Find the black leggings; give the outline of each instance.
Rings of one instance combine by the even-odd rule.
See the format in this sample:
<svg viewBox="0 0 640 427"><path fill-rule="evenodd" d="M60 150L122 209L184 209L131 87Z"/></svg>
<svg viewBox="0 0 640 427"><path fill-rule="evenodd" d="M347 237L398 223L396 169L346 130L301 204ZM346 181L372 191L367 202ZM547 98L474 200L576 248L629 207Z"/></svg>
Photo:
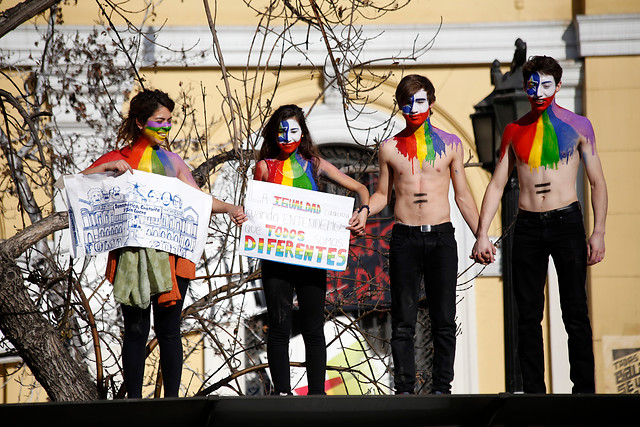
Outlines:
<svg viewBox="0 0 640 427"><path fill-rule="evenodd" d="M181 312L189 282L188 279L177 277L178 287L183 298L170 307L159 307L158 302L158 295L152 296L152 301L154 317L154 329L160 348L160 361L162 372L165 397L178 397L181 378L183 357L180 329ZM146 346L150 328L150 317L151 305L145 309L121 304L125 327L122 354L124 381L129 398L141 398L146 354Z"/></svg>
<svg viewBox="0 0 640 427"><path fill-rule="evenodd" d="M267 352L269 367L274 385L274 394L291 393L289 361L289 342L291 331L294 288L297 296L300 315L301 332L305 345L306 366L308 385L308 394L325 394L324 388L326 367L326 347L323 329L324 323L324 308L326 289L326 270L262 260L262 279L267 305L269 324L267 344Z"/></svg>

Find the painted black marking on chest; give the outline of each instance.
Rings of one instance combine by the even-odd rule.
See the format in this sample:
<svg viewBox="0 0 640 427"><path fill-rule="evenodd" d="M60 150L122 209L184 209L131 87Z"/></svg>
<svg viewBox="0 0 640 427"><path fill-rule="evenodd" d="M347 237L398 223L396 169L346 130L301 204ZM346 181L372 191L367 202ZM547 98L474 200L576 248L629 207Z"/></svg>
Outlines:
<svg viewBox="0 0 640 427"><path fill-rule="evenodd" d="M542 194L547 193L551 191L549 187L550 187L550 182L545 183L535 184L534 183L534 187L538 189L536 192L536 194Z"/></svg>
<svg viewBox="0 0 640 427"><path fill-rule="evenodd" d="M414 193L414 197L417 199L412 203L417 204L427 203L429 201L426 199L427 193Z"/></svg>

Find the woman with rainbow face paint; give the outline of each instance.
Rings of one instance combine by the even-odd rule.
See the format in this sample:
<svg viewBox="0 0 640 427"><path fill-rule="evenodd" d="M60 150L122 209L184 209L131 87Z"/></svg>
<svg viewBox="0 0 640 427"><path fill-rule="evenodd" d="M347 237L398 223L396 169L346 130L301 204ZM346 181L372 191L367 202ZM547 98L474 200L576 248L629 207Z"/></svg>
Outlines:
<svg viewBox="0 0 640 427"><path fill-rule="evenodd" d="M294 289L298 299L302 335L305 345L308 394L325 394L326 346L323 330L326 287L326 270L287 264L262 259L262 282L267 304L269 327L267 346L268 361L273 383L272 395L291 395L289 360L289 349ZM357 193L361 206L354 214L347 228L357 235L363 234L368 212L369 193L366 187L338 170L335 166L320 157L318 150L311 138L302 109L295 105L283 105L274 112L262 130L263 142L253 179L316 191L318 190L317 179L322 176L347 189Z"/></svg>
<svg viewBox="0 0 640 427"><path fill-rule="evenodd" d="M147 341L150 328L150 312L153 305L154 328L160 347L160 362L162 370L165 397L178 397L182 368L182 344L180 330L181 315L184 299L190 280L195 278L195 264L188 260L169 253L148 248L123 248L109 253L106 276L113 285L115 300L120 303L124 319L124 331L122 361L124 381L129 398L141 398ZM171 128L171 113L175 105L167 94L159 90L144 90L131 99L129 112L118 130L118 140L129 143L126 147L105 154L82 173L86 174L114 172L118 175L137 170L173 177L199 189L188 167L180 156L163 148ZM227 213L237 225L247 220L242 207L222 202L213 197L212 213ZM151 295L151 301L139 299L139 295Z"/></svg>
<svg viewBox="0 0 640 427"><path fill-rule="evenodd" d="M524 87L532 109L518 120L507 125L503 133L499 160L483 199L476 241L471 256L480 263L487 264L494 261L495 249L490 243L487 232L501 200L504 188L515 166L519 182L519 211L515 222L512 255L513 286L519 313L518 326L519 341L518 351L523 380L523 388L525 393L545 393L544 368L544 356L541 321L543 317L545 284L549 257L553 258L558 277L562 318L567 331L571 381L574 393L595 393L592 333L588 312L586 285L587 266L601 262L605 253L604 237L607 206L607 190L600 160L596 150L594 131L589 120L557 105L554 98L561 87L562 68L555 59L545 56L534 56L522 68ZM581 161L590 183L594 225L592 234L587 241L576 184Z"/></svg>

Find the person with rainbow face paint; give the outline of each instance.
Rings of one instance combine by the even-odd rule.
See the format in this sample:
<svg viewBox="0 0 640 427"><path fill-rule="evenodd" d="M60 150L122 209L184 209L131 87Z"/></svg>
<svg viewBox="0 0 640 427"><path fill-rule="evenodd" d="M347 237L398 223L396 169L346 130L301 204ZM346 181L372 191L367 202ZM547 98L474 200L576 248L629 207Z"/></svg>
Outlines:
<svg viewBox="0 0 640 427"><path fill-rule="evenodd" d="M289 344L292 322L293 292L297 295L302 335L305 347L308 394L325 395L326 347L323 329L324 323L324 307L326 291L326 270L283 263L262 259L262 282L266 300L269 326L267 345L267 356L273 384L272 395L292 395L290 380ZM295 105L283 105L272 114L262 131L263 141L254 175L255 180L318 191L317 181L321 176L358 195L360 206L350 219L348 228L355 235L363 235L368 213L369 192L366 187L340 171L332 164L321 158L308 130L302 109Z"/></svg>
<svg viewBox="0 0 640 427"><path fill-rule="evenodd" d="M487 264L494 261L495 250L488 237L489 226L498 208L505 186L515 166L519 181L519 211L515 222L512 265L514 293L519 312L518 329L518 352L523 380L523 388L525 393L547 393L544 378L544 355L541 322L543 318L545 286L549 256L553 258L558 277L562 317L568 336L570 375L574 393L595 393L592 333L588 312L586 285L586 268L603 260L605 253L604 233L607 208L607 190L601 163L596 149L594 131L589 120L557 105L554 98L561 87L562 68L552 57L534 56L523 65L524 87L532 109L518 120L507 125L503 133L499 160L483 199L477 237L471 256L480 263ZM587 241L576 185L579 168L581 161L590 183L594 225L592 234Z"/></svg>
<svg viewBox="0 0 640 427"><path fill-rule="evenodd" d="M124 319L124 333L122 355L123 376L128 398L141 398L147 341L150 328L150 312L153 305L154 329L160 348L160 357L165 397L178 397L182 368L182 343L180 329L181 313L189 281L195 278L195 264L188 260L163 251L147 248L123 248L109 252L106 275L108 280L113 284L115 300L120 303ZM195 188L199 188L187 165L180 156L161 147L166 142L171 126L171 114L175 104L167 94L159 90L143 90L132 98L128 114L118 130L118 141L130 143L122 149L112 151L102 156L81 173L86 174L113 172L117 175L138 170L177 178ZM212 213L227 213L235 224L241 225L247 219L242 207L226 203L213 197ZM141 295L151 296L149 299L138 297Z"/></svg>
<svg viewBox="0 0 640 427"><path fill-rule="evenodd" d="M396 98L406 123L401 132L380 144L378 158L380 171L377 189L370 199L371 215L378 213L390 202L393 188L396 196L394 212L396 222L393 227L389 255L392 331L391 345L394 364L395 394L413 394L416 380L414 337L421 282L424 280L434 345L433 380L432 393L447 394L451 392L456 342L456 289L458 265L457 246L451 221L448 193L451 182L455 193L455 201L470 229L475 233L478 220L478 211L466 181L463 160L464 154L461 141L458 137L437 128L431 124L431 112L436 99L434 86L429 79L420 75L408 75L401 80L396 90Z"/></svg>

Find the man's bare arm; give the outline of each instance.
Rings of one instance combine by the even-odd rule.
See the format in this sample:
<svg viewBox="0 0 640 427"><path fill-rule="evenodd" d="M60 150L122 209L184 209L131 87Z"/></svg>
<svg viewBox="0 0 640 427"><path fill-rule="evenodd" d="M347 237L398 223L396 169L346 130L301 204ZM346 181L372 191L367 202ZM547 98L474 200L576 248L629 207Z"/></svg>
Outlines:
<svg viewBox="0 0 640 427"><path fill-rule="evenodd" d="M452 163L450 167L450 173L455 195L455 201L466 222L475 236L477 232L479 217L478 210L468 185L464 168L463 157L463 153L461 149L455 151Z"/></svg>
<svg viewBox="0 0 640 427"><path fill-rule="evenodd" d="M515 156L509 148L507 152L497 164L490 182L487 187L482 203L475 243L470 257L483 264L491 263L495 261L495 248L488 238L488 230L493 219L496 213L504 191L504 188L508 180L509 176L515 165Z"/></svg>
<svg viewBox="0 0 640 427"><path fill-rule="evenodd" d="M591 201L594 218L594 227L591 235L588 240L587 247L588 265L592 265L601 261L605 255L605 244L604 240L607 210L608 210L608 193L601 162L594 143L593 150L581 143L580 148L586 174L589 180L591 191Z"/></svg>

